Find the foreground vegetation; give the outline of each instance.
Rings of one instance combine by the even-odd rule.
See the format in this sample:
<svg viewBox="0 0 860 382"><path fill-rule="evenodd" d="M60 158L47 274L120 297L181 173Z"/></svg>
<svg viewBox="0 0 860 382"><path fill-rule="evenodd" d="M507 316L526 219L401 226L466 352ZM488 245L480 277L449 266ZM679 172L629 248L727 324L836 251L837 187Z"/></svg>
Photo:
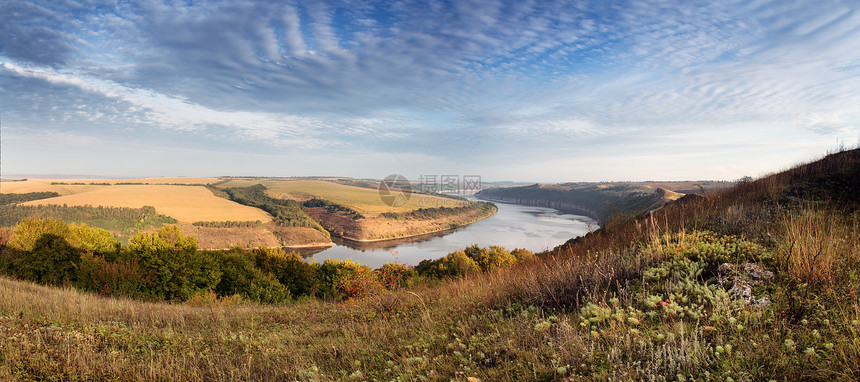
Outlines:
<svg viewBox="0 0 860 382"><path fill-rule="evenodd" d="M31 206L13 205L0 205L0 227L12 227L29 218L34 219L58 219L68 223L80 223L110 231L115 235L126 238L140 230L160 227L166 224L174 224L178 222L174 219L157 213L154 207L146 206L140 208L77 206L69 206L47 205Z"/></svg>
<svg viewBox="0 0 860 382"><path fill-rule="evenodd" d="M297 253L286 253L278 248L262 247L248 251L238 247L223 251L197 251L195 238L183 235L176 226L167 226L154 233L139 232L124 247L106 230L49 219L24 219L0 243L0 272L9 276L42 284L57 286L65 285L111 297L126 297L150 301L183 302L201 298L230 299L271 304L282 304L304 298L317 298L330 301L338 301L367 298L386 291L452 277L459 277L531 260L535 255L521 248L510 252L500 247L481 248L477 246L454 252L441 259L424 261L416 268L396 263L389 263L376 270L352 261L327 260L321 264L304 262Z"/></svg>
<svg viewBox="0 0 860 382"><path fill-rule="evenodd" d="M481 267L479 259L507 258L491 248L464 250L434 264L419 265L414 271L472 269L467 272L448 271L444 278L382 290L345 302L300 299L284 306L253 304L238 298L200 293L183 304L150 303L103 297L69 288L51 288L3 278L0 286L0 379L45 380L440 380L476 378L490 380L851 380L860 375L860 192L860 150L837 153L822 160L686 202L671 204L642 218L621 220L550 252L501 266Z"/></svg>

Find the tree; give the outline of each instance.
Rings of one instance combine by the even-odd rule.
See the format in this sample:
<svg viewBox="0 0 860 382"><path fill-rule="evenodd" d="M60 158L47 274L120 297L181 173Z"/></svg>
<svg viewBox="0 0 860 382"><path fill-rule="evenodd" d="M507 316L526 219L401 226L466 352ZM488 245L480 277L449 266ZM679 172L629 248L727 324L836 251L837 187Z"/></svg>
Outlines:
<svg viewBox="0 0 860 382"><path fill-rule="evenodd" d="M194 237L182 235L177 226L166 226L156 233L138 233L129 241L127 259L137 259L142 268L151 272L153 276L153 294L165 300L185 300L200 291L212 289L218 284L221 274L218 264L210 257L198 255L196 251L196 241Z"/></svg>
<svg viewBox="0 0 860 382"><path fill-rule="evenodd" d="M78 267L81 261L81 250L70 245L64 238L54 234L47 233L42 235L35 243L32 250L24 252L18 267L20 277L32 281L52 285L61 285L66 282L76 280Z"/></svg>

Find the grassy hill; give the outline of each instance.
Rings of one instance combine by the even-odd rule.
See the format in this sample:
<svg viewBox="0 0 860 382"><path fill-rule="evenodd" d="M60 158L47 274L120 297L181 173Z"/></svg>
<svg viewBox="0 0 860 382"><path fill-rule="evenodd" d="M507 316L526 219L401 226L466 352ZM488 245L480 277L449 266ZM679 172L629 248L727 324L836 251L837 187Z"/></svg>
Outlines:
<svg viewBox="0 0 860 382"><path fill-rule="evenodd" d="M700 194L704 192L728 187L732 184L728 182L615 182L613 183L583 183L539 184L485 189L475 195L481 199L531 205L551 207L567 212L586 215L595 219L604 224L611 218L635 215L658 208L691 193Z"/></svg>
<svg viewBox="0 0 860 382"><path fill-rule="evenodd" d="M67 288L51 288L0 277L0 379L39 380L406 380L723 380L857 380L860 368L860 149L832 154L820 160L695 199L670 204L642 217L623 219L526 262L443 282L423 284L350 302L296 301L284 306L269 306L201 295L184 304L151 303L99 297Z"/></svg>
<svg viewBox="0 0 860 382"><path fill-rule="evenodd" d="M267 195L271 198L293 200L304 203L303 211L318 221L329 232L337 237L355 242L370 242L406 238L443 231L467 225L492 215L496 211L495 207L485 203L476 203L456 198L411 192L402 205L388 205L381 199L378 188L368 188L371 184L366 181L348 181L344 179L323 180L322 179L232 179L217 186L223 189L253 187L258 184L265 187Z"/></svg>

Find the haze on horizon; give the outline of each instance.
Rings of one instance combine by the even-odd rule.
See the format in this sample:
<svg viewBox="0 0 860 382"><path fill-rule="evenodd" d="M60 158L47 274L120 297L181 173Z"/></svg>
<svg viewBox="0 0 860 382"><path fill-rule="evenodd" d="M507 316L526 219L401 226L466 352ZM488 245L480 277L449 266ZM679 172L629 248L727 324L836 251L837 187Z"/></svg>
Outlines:
<svg viewBox="0 0 860 382"><path fill-rule="evenodd" d="M336 2L314 1L158 1L124 2L89 0L52 2L8 0L0 3L0 116L2 123L0 174L85 174L111 176L208 176L231 175L286 176L330 175L375 178L398 172L411 179L428 174L480 175L486 180L541 181L734 179L774 171L821 155L841 144L856 145L860 130L860 4L851 0L667 2L661 1L462 1Z"/></svg>

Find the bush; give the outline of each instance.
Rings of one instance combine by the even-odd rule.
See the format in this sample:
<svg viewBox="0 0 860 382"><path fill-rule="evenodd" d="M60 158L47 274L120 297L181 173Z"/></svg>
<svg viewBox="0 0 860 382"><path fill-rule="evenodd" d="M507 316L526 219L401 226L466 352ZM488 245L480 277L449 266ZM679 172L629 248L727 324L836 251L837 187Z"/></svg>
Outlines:
<svg viewBox="0 0 860 382"><path fill-rule="evenodd" d="M476 262L466 255L465 251L455 251L440 259L435 261L422 261L418 268L418 273L437 278L462 277L472 273L480 272L481 268Z"/></svg>
<svg viewBox="0 0 860 382"><path fill-rule="evenodd" d="M48 233L42 235L34 244L32 250L23 252L17 267L18 277L35 282L51 285L61 285L66 282L76 280L78 265L81 260L81 250L69 244L63 237Z"/></svg>
<svg viewBox="0 0 860 382"><path fill-rule="evenodd" d="M476 262L482 271L488 271L500 267L506 267L515 263L516 259L511 253L504 248L499 246L491 246L488 248L482 248L477 245L474 245L464 250L465 254Z"/></svg>
<svg viewBox="0 0 860 382"><path fill-rule="evenodd" d="M153 299L152 289L153 275L140 267L137 260L119 261L107 261L104 257L86 253L82 255L78 271L78 279L75 285L82 289L98 293L104 296L121 296L140 299Z"/></svg>
<svg viewBox="0 0 860 382"><path fill-rule="evenodd" d="M192 237L182 235L177 226L167 226L155 233L139 233L129 240L128 251L125 255L127 260L137 259L143 269L153 273L152 294L166 300L178 300L183 301L199 291L211 289L217 285L221 274L217 262L210 256L205 256L196 252L196 240Z"/></svg>
<svg viewBox="0 0 860 382"><path fill-rule="evenodd" d="M408 286L410 284L410 280L417 275L416 271L411 267L397 263L386 263L374 272L378 280L386 289L393 290Z"/></svg>
<svg viewBox="0 0 860 382"><path fill-rule="evenodd" d="M282 284L278 280L273 274L266 272L255 266L253 258L240 251L232 251L223 255L220 261L221 276L217 285L213 288L220 297L230 297L236 295L261 303L269 303L274 304L288 302L291 297L290 290Z"/></svg>
<svg viewBox="0 0 860 382"><path fill-rule="evenodd" d="M379 292L384 289L381 283L373 275L370 267L358 263L351 260L346 260L326 259L323 264L317 266L316 277L317 289L316 294L319 298L340 300L365 297Z"/></svg>
<svg viewBox="0 0 860 382"><path fill-rule="evenodd" d="M280 283L289 288L290 292L293 296L301 296L311 294L315 283L315 267L311 264L302 261L300 255L294 252L286 253L281 248L271 248L261 247L251 251L250 256L254 259L255 265L263 271L270 273L276 277Z"/></svg>
<svg viewBox="0 0 860 382"><path fill-rule="evenodd" d="M519 263L521 262L525 262L534 260L536 256L535 257L534 253L528 250L520 248L518 248L511 251L510 254L515 258L515 262Z"/></svg>

